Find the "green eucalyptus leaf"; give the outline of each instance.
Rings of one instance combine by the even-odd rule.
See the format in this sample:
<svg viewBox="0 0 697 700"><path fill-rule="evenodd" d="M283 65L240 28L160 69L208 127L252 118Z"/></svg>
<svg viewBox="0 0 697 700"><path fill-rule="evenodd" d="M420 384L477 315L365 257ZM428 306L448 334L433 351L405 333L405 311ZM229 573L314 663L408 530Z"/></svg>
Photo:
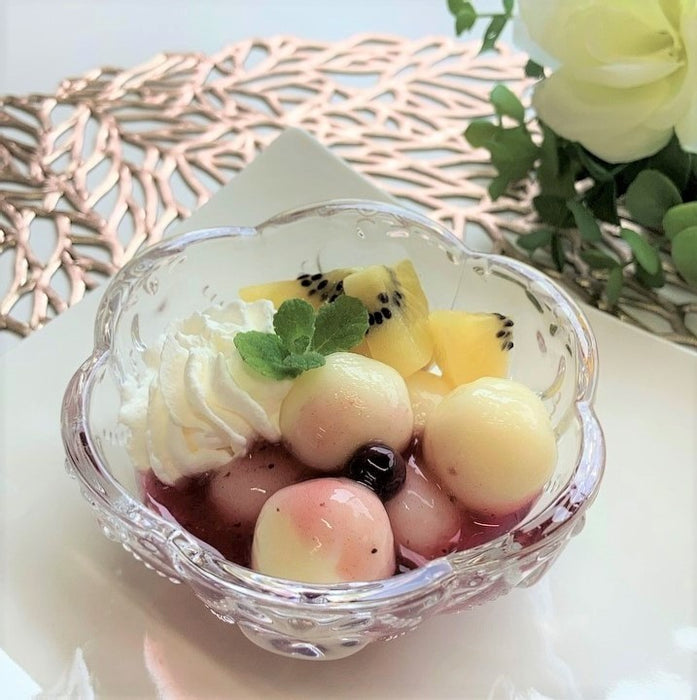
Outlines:
<svg viewBox="0 0 697 700"><path fill-rule="evenodd" d="M567 152L567 143L545 124L541 124L543 135L543 140L539 150L539 163L537 167L537 178L540 185L541 194L558 196L567 199L573 198L576 192L575 183L576 175L579 169L578 163L570 158Z"/></svg>
<svg viewBox="0 0 697 700"><path fill-rule="evenodd" d="M601 183L608 182L612 180L614 176L614 170L612 166L598 159L587 151L579 144L574 144L576 153L579 161L589 174L596 182Z"/></svg>
<svg viewBox="0 0 697 700"><path fill-rule="evenodd" d="M617 208L617 192L615 182L611 180L610 181L597 184L588 191L583 199L586 205L598 219L611 223L616 225L620 223Z"/></svg>
<svg viewBox="0 0 697 700"><path fill-rule="evenodd" d="M667 237L672 239L681 231L692 226L697 226L697 202L687 202L675 206L669 209L666 213L662 222L662 226Z"/></svg>
<svg viewBox="0 0 697 700"><path fill-rule="evenodd" d="M545 77L544 67L533 60L529 59L525 66L525 75L532 78L539 79Z"/></svg>
<svg viewBox="0 0 697 700"><path fill-rule="evenodd" d="M532 200L539 217L542 221L558 228L566 228L572 225L573 220L565 199L554 195L539 195Z"/></svg>
<svg viewBox="0 0 697 700"><path fill-rule="evenodd" d="M673 182L665 175L657 170L649 169L641 171L628 188L626 195L626 205L631 214L639 224L649 228L659 228L666 213L670 208L682 202L681 194Z"/></svg>
<svg viewBox="0 0 697 700"><path fill-rule="evenodd" d="M514 7L514 0L503 0L503 7L505 12L509 17L512 15Z"/></svg>
<svg viewBox="0 0 697 700"><path fill-rule="evenodd" d="M498 117L507 116L521 124L525 119L525 110L520 100L510 89L503 85L498 85L490 92L490 100L494 107Z"/></svg>
<svg viewBox="0 0 697 700"><path fill-rule="evenodd" d="M489 186L489 195L495 200L505 192L510 183L520 180L528 176L534 165L540 150L533 142L530 134L524 126L520 126L506 129L500 128L486 144L491 156L491 162L499 173Z"/></svg>
<svg viewBox="0 0 697 700"><path fill-rule="evenodd" d="M669 144L656 154L648 159L646 167L660 171L668 177L676 186L678 190L682 192L687 185L691 172L691 155L683 150L677 137L674 135Z"/></svg>
<svg viewBox="0 0 697 700"><path fill-rule="evenodd" d="M573 216L577 227L583 239L590 242L598 242L602 240L602 233L600 227L592 213L581 203L573 200L569 200L567 205Z"/></svg>
<svg viewBox="0 0 697 700"><path fill-rule="evenodd" d="M553 130L542 123L543 139L540 148L540 162L537 169L537 177L543 194L557 194L555 190L559 179L560 173L559 145L557 136Z"/></svg>
<svg viewBox="0 0 697 700"><path fill-rule="evenodd" d="M551 242L551 252L552 258L556 267L559 272L562 272L566 262L566 256L563 245L562 238L560 235L554 235Z"/></svg>
<svg viewBox="0 0 697 700"><path fill-rule="evenodd" d="M495 201L506 192L510 181L508 177L504 175L497 175L491 182L488 188L488 192L491 199Z"/></svg>
<svg viewBox="0 0 697 700"><path fill-rule="evenodd" d="M472 28L478 17L477 13L471 3L465 3L463 7L456 14L456 20L455 27L456 35L460 36L463 32L468 31Z"/></svg>
<svg viewBox="0 0 697 700"><path fill-rule="evenodd" d="M464 6L469 5L471 6L471 2L466 2L466 0L447 0L448 8L450 12L454 15L458 14L458 13Z"/></svg>
<svg viewBox="0 0 697 700"><path fill-rule="evenodd" d="M687 283L696 288L697 288L697 226L693 226L679 232L673 239L671 255L676 268L679 273Z"/></svg>
<svg viewBox="0 0 697 700"><path fill-rule="evenodd" d="M594 249L581 251L580 256L592 269L612 269L619 266L618 261L601 251Z"/></svg>
<svg viewBox="0 0 697 700"><path fill-rule="evenodd" d="M551 243L553 235L553 230L546 228L541 228L520 236L516 240L518 246L529 251L533 251L541 247L546 247Z"/></svg>
<svg viewBox="0 0 697 700"><path fill-rule="evenodd" d="M654 274L650 274L642 266L635 266L634 277L644 286L648 288L659 288L665 286L665 275L662 266L658 268L658 271Z"/></svg>
<svg viewBox="0 0 697 700"><path fill-rule="evenodd" d="M620 235L629 245L634 255L635 260L645 271L651 275L657 274L661 266L660 259L658 253L649 242L644 239L640 234L630 229L622 228L620 231Z"/></svg>
<svg viewBox="0 0 697 700"><path fill-rule="evenodd" d="M465 131L464 135L470 145L476 148L484 147L487 143L493 139L503 128L487 120L479 119L471 122Z"/></svg>
<svg viewBox="0 0 697 700"><path fill-rule="evenodd" d="M491 142L486 145L490 152L492 163L497 169L501 175L505 175L510 182L525 178L533 167L539 154L539 149L533 142L530 134L524 126L505 129L500 129Z"/></svg>
<svg viewBox="0 0 697 700"><path fill-rule="evenodd" d="M614 267L609 273L605 291L606 298L609 305L613 306L616 304L620 297L624 281L623 271L622 267Z"/></svg>
<svg viewBox="0 0 697 700"><path fill-rule="evenodd" d="M507 23L508 19L505 15L495 15L491 20L485 31L484 38L480 49L480 53L483 53L494 48L496 43Z"/></svg>
<svg viewBox="0 0 697 700"><path fill-rule="evenodd" d="M646 160L643 159L620 165L614 170L614 181L617 192L617 197L623 197L630 186L641 172L646 169Z"/></svg>

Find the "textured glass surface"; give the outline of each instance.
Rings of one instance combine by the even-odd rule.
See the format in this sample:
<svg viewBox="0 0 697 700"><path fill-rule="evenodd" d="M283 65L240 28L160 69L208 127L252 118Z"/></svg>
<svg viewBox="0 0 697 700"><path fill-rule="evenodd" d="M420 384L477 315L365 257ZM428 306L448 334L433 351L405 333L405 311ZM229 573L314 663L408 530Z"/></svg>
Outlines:
<svg viewBox="0 0 697 700"><path fill-rule="evenodd" d="M546 572L570 538L582 528L585 510L598 490L605 459L603 436L592 408L597 372L595 341L584 316L570 298L539 271L510 259L471 253L442 227L415 213L385 204L347 200L318 204L274 217L256 228L228 228L195 232L156 245L123 268L110 284L97 314L94 351L74 376L65 394L62 429L69 471L75 475L105 534L121 544L146 564L172 580L187 583L210 610L224 621L237 623L250 639L271 651L306 658L337 658L351 654L372 641L388 639L414 629L422 620L437 613L464 610L536 581ZM419 569L379 582L324 586L296 583L261 575L225 560L176 524L152 512L140 502L135 476L125 447L125 435L117 420L122 376L142 371L144 349L154 342L169 322L211 305L234 300L241 285L293 277L303 270L395 262L405 257L413 259L432 307L501 312L515 319L515 347L510 374L540 393L550 412L558 439L559 457L555 472L528 517L511 531L490 543L438 559Z"/></svg>

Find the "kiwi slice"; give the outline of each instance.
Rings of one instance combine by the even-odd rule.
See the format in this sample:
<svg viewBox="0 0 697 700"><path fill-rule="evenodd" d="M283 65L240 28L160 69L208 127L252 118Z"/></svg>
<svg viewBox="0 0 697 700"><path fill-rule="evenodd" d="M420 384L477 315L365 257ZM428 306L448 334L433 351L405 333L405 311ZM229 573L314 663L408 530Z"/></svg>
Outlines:
<svg viewBox="0 0 697 700"><path fill-rule="evenodd" d="M444 379L454 386L464 384L483 377L505 378L509 369L509 351L514 347L513 338L514 321L500 313L474 313L458 310L436 310L430 314L429 323L434 342L434 359L441 370Z"/></svg>
<svg viewBox="0 0 697 700"><path fill-rule="evenodd" d="M285 280L248 286L241 289L239 293L241 299L247 302L251 302L261 299L269 299L277 309L283 301L293 298L301 298L307 301L317 308L323 303L334 301L343 291L343 281L346 276L354 272L356 268L338 268L327 272L304 273L292 280Z"/></svg>
<svg viewBox="0 0 697 700"><path fill-rule="evenodd" d="M413 264L410 260L404 260L394 266L376 265L365 267L347 276L344 280L343 289L346 294L360 299L368 309L370 325L364 341L355 350L394 367L405 377L430 364L433 352L433 345L428 322L429 306Z"/></svg>

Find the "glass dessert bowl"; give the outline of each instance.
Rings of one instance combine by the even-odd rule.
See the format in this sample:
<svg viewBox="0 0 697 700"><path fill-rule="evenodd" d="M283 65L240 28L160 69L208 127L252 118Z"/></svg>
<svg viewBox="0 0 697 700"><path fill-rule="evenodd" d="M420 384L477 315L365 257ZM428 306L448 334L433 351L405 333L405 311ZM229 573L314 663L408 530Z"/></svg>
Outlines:
<svg viewBox="0 0 697 700"><path fill-rule="evenodd" d="M193 232L153 246L122 269L107 288L97 315L94 351L72 378L64 397L62 427L67 463L107 537L121 543L135 557L170 580L188 584L209 610L222 620L237 624L248 638L265 649L298 658L331 659L351 655L373 641L386 640L412 630L431 615L465 610L505 594L514 587L532 585L548 570L572 536L582 529L586 510L598 491L606 455L602 433L592 407L597 375L597 354L594 338L585 317L568 295L541 273L512 259L473 253L445 229L422 216L399 207L368 201L339 200L312 205L276 216L256 227L231 227ZM556 441L556 461L552 474L530 507L515 519L484 537L474 537L466 547L379 580L327 584L307 583L267 575L236 563L177 523L167 510L146 505L143 476L133 467L129 430L123 422L124 386L144 373L148 352L172 323L208 308L220 308L239 297L240 289L274 280L295 279L302 272L395 263L412 260L431 308L498 313L515 320L515 348L511 351L508 375L533 391L547 410Z"/></svg>

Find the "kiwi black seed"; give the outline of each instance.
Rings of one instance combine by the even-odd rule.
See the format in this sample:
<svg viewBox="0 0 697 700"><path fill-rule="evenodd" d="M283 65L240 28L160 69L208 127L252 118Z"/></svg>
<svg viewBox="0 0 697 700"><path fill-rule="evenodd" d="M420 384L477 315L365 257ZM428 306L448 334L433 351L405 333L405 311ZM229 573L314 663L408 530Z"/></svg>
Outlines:
<svg viewBox="0 0 697 700"><path fill-rule="evenodd" d="M336 272L325 273L320 272L311 274L304 273L298 276L297 280L301 286L303 295L307 297L316 297L323 301L334 302L343 292L343 282L342 278L337 276Z"/></svg>
<svg viewBox="0 0 697 700"><path fill-rule="evenodd" d="M514 345L512 338L512 330L514 326L514 321L511 319L500 313L493 314L501 321L501 325L500 329L496 334L496 338L501 341L501 351L507 351L513 349Z"/></svg>
<svg viewBox="0 0 697 700"><path fill-rule="evenodd" d="M381 326L392 318L394 314L403 311L404 295L400 288L400 281L397 275L393 269L388 268L390 280L386 282L384 290L377 293L375 297L375 306L368 302L366 303L369 313L369 333L370 327ZM395 309L401 309L396 313Z"/></svg>

